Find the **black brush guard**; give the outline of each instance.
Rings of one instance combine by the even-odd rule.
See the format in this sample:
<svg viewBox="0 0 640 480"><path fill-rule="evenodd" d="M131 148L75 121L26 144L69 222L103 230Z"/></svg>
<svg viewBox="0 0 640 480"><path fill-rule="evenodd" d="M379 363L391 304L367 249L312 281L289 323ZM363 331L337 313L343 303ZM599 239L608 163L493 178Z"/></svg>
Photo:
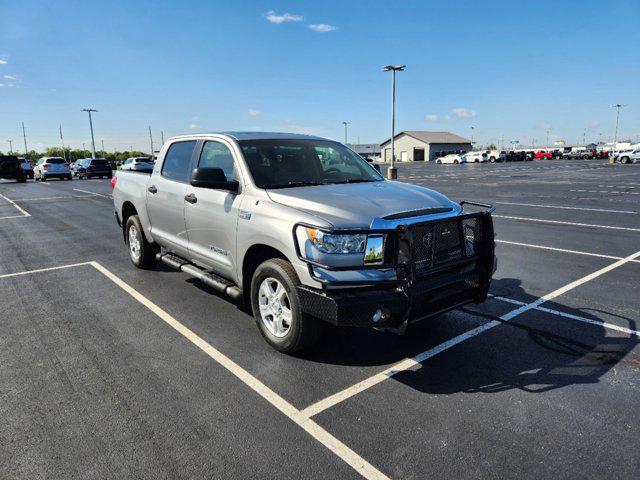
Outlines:
<svg viewBox="0 0 640 480"><path fill-rule="evenodd" d="M391 230L359 229L327 229L302 223L296 224L293 229L294 243L298 258L307 264L311 276L324 286L320 289L303 286L298 287L303 312L335 325L380 328L403 332L409 323L451 310L472 302L480 303L486 299L495 265L495 252L494 233L491 214L495 206L465 201L460 204L482 207L482 211L404 225ZM324 265L302 256L297 240L296 229L308 227L335 234L384 234L385 238L383 263L375 265L339 266ZM384 280L333 281L317 275L316 268L330 272L393 269L396 278Z"/></svg>

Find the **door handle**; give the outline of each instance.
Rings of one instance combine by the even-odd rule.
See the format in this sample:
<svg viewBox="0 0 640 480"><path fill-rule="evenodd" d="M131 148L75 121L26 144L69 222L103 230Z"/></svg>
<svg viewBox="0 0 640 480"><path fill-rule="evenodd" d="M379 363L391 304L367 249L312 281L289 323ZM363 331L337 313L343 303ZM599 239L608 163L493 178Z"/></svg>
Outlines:
<svg viewBox="0 0 640 480"><path fill-rule="evenodd" d="M148 187L148 192L149 192L153 194L157 193L157 189L156 187L152 185L153 186Z"/></svg>
<svg viewBox="0 0 640 480"><path fill-rule="evenodd" d="M192 204L198 203L197 202L197 198L192 192L184 197L184 200Z"/></svg>

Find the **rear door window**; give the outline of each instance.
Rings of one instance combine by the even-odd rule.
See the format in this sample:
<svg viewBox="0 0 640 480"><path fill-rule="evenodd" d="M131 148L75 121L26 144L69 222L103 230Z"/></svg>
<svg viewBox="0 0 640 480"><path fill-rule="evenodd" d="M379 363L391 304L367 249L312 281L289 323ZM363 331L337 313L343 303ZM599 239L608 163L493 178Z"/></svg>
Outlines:
<svg viewBox="0 0 640 480"><path fill-rule="evenodd" d="M186 141L182 142L176 142L171 145L165 157L162 167L162 176L174 180L186 183L189 179L190 173L191 160L196 141Z"/></svg>

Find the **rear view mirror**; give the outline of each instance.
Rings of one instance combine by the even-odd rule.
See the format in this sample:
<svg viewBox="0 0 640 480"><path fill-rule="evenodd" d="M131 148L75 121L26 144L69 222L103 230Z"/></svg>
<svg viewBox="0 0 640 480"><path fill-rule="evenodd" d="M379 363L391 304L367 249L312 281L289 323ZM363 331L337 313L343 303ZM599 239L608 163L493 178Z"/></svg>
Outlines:
<svg viewBox="0 0 640 480"><path fill-rule="evenodd" d="M190 183L195 187L212 189L225 190L233 193L237 193L239 188L239 184L236 180L228 181L222 169L218 168L197 168L193 170Z"/></svg>

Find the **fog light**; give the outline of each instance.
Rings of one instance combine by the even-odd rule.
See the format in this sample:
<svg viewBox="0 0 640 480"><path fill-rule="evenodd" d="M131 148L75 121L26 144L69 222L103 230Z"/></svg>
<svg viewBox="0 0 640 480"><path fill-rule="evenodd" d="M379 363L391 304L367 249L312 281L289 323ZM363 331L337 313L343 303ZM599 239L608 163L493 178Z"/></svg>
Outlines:
<svg viewBox="0 0 640 480"><path fill-rule="evenodd" d="M372 319L374 323L378 323L381 321L387 321L390 315L388 310L386 309L377 309L374 314L372 318Z"/></svg>

